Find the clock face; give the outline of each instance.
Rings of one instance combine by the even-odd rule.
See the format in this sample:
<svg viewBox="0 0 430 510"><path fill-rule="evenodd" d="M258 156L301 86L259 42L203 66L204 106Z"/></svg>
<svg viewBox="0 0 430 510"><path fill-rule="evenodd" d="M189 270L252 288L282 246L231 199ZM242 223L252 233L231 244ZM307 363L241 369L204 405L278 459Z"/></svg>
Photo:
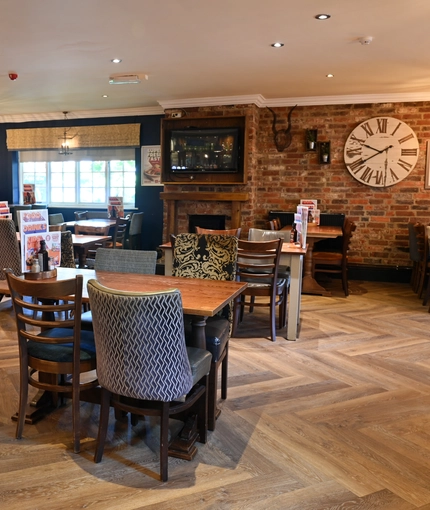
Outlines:
<svg viewBox="0 0 430 510"><path fill-rule="evenodd" d="M376 117L359 124L348 137L344 149L344 158L346 166L353 177L363 184L374 187L386 187L394 185L407 177L416 165L419 153L419 143L414 131L406 124L398 119L387 117Z"/></svg>

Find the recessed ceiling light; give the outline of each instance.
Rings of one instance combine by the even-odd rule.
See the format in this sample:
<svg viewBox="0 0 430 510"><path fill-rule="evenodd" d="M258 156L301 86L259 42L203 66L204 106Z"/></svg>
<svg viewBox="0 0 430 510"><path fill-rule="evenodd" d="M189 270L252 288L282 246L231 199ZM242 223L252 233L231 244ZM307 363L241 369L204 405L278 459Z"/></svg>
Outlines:
<svg viewBox="0 0 430 510"><path fill-rule="evenodd" d="M111 62L116 64L122 62L122 59L116 58L115 58L111 60Z"/></svg>
<svg viewBox="0 0 430 510"><path fill-rule="evenodd" d="M285 46L284 45L284 43L280 42L276 42L270 45L273 47L278 48Z"/></svg>
<svg viewBox="0 0 430 510"><path fill-rule="evenodd" d="M101 96L104 98L108 98L108 95L105 94Z"/></svg>
<svg viewBox="0 0 430 510"><path fill-rule="evenodd" d="M325 76L328 78L333 78L334 76L334 75L330 73Z"/></svg>
<svg viewBox="0 0 430 510"><path fill-rule="evenodd" d="M321 20L325 20L330 18L331 16L328 14L319 14L315 16L316 19Z"/></svg>

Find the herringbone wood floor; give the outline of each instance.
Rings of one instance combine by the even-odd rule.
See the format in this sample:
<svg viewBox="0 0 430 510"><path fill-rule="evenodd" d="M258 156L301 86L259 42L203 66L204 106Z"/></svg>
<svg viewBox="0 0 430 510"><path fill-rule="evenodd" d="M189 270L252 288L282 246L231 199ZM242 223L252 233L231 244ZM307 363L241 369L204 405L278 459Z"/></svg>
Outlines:
<svg viewBox="0 0 430 510"><path fill-rule="evenodd" d="M430 509L430 316L407 284L391 284L351 282L351 296L344 298L338 281L332 284L333 297L303 296L301 333L298 342L287 342L280 333L276 343L268 340L268 315L262 311L247 316L239 329L239 337L231 340L229 370L229 397L222 405L222 413L206 445L201 445L193 462L169 459L169 481L163 485L156 478L158 464L153 439L142 423L132 429L127 422L115 422L113 415L103 462L97 465L92 462L98 418L98 405L82 404L82 430L84 439L81 455L73 454L71 448L70 406L60 408L36 425L26 425L22 441L14 440L14 425L9 418L17 408L18 375L15 331L9 302L4 300L0 307L0 508L6 510L39 509L50 510L88 508L95 510L122 509L284 509L288 510L363 509L393 510Z"/></svg>

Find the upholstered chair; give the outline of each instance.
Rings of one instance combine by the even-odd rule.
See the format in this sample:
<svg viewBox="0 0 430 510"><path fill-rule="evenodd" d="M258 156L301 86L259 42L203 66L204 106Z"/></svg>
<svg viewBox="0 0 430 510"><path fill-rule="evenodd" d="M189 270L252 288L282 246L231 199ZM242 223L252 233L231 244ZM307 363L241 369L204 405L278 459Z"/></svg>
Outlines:
<svg viewBox="0 0 430 510"><path fill-rule="evenodd" d="M99 248L96 253L95 263L94 267L96 271L109 271L121 273L155 274L156 269L157 251L127 250L114 250L106 248ZM82 329L89 330L93 330L92 315L91 310L83 313L81 319L82 325Z"/></svg>
<svg viewBox="0 0 430 510"><path fill-rule="evenodd" d="M62 213L56 213L54 214L49 214L48 216L49 224L50 226L54 225L58 225L63 223L65 222L64 217Z"/></svg>
<svg viewBox="0 0 430 510"><path fill-rule="evenodd" d="M136 250L141 250L141 240L143 219L144 213L139 211L138 213L134 213L131 217L128 237L126 240L126 245L129 249Z"/></svg>
<svg viewBox="0 0 430 510"><path fill-rule="evenodd" d="M71 231L61 231L61 257L60 266L70 268L76 268L76 264L75 262L74 255L73 240Z"/></svg>
<svg viewBox="0 0 430 510"><path fill-rule="evenodd" d="M21 262L21 258L15 222L11 219L0 219L0 243L1 247L0 252L0 280L6 280L6 275L3 269L6 268L10 268L15 275L22 275ZM5 295L9 295L8 291L7 293L0 294L0 302Z"/></svg>
<svg viewBox="0 0 430 510"><path fill-rule="evenodd" d="M184 277L234 281L236 273L237 245L238 240L235 236L227 235L180 234L172 237L173 261L172 275ZM227 399L228 351L229 338L231 334L233 318L233 305L229 304L218 316L206 318L206 349L212 353L211 371L209 377L208 412L208 430L214 430L219 411L217 405L218 371L220 366L222 367L221 382L221 399ZM185 315L186 339L190 342L191 334L191 319Z"/></svg>
<svg viewBox="0 0 430 510"><path fill-rule="evenodd" d="M102 394L99 430L94 461L101 462L107 431L110 405L120 410L141 416L160 415L160 477L163 482L168 480L168 418L189 410L197 415L197 429L200 442L205 443L207 438L207 395L206 390L211 354L204 349L186 348L183 321L181 293L175 289L162 292L130 293L108 289L95 280L89 280L88 285L89 298L92 310L97 357L97 372Z"/></svg>

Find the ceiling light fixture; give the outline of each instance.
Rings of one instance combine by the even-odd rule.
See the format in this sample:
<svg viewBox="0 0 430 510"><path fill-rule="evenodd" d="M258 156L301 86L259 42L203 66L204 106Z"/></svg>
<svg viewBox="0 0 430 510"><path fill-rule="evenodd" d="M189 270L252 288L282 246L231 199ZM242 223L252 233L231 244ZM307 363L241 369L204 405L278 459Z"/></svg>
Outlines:
<svg viewBox="0 0 430 510"><path fill-rule="evenodd" d="M333 78L334 76L334 75L330 73L325 76L328 78Z"/></svg>
<svg viewBox="0 0 430 510"><path fill-rule="evenodd" d="M69 140L73 139L76 135L72 136L67 136L67 134L70 130L72 128L68 128L64 127L63 137L59 139L62 140L60 148L59 154L65 156L71 155L72 153L69 149ZM64 116L64 120L68 120L67 117L68 112L63 112Z"/></svg>
<svg viewBox="0 0 430 510"><path fill-rule="evenodd" d="M315 16L316 19L321 20L325 20L330 18L332 16L328 14L319 14Z"/></svg>
<svg viewBox="0 0 430 510"><path fill-rule="evenodd" d="M111 62L116 64L122 62L122 59L116 58L115 58L111 60Z"/></svg>
<svg viewBox="0 0 430 510"><path fill-rule="evenodd" d="M278 48L285 46L284 45L284 43L280 42L276 42L270 45L273 47Z"/></svg>
<svg viewBox="0 0 430 510"><path fill-rule="evenodd" d="M366 36L358 39L359 42L363 45L369 45L373 41L373 37L371 36Z"/></svg>

